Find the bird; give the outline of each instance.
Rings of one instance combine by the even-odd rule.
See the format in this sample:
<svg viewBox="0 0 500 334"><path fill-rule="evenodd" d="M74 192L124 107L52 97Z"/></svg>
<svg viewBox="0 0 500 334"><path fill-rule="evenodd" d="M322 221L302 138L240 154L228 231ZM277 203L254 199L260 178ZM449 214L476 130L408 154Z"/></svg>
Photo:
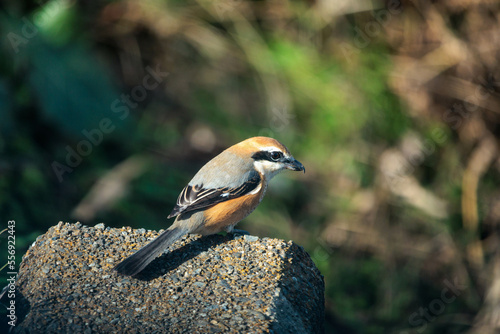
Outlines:
<svg viewBox="0 0 500 334"><path fill-rule="evenodd" d="M222 232L233 233L241 232L234 228L237 223L246 217L259 205L265 194L269 182L275 175L284 170L301 171L305 172L304 166L292 156L288 148L277 140L272 138L259 136L250 138L240 142L228 148L205 164L195 175L188 184L181 192L172 211L166 219L177 217L172 225L156 238L139 250L125 259L113 268L123 276L134 276L139 273L153 260L177 240L187 234L200 234L204 236Z"/></svg>

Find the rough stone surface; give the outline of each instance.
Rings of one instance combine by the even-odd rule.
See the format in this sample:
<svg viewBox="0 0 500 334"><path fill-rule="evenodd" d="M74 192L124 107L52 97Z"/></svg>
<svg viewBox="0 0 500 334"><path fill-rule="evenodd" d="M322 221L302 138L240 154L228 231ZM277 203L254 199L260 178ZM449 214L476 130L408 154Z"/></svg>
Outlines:
<svg viewBox="0 0 500 334"><path fill-rule="evenodd" d="M214 333L223 332L246 333L322 333L324 308L324 283L323 278L304 249L293 243L275 239L216 235L202 238L198 236L183 237L164 254L151 263L144 271L134 278L120 276L111 270L115 265L160 233L155 231L109 228L101 224L91 227L75 224L59 223L37 239L23 258L17 281L18 300L22 302L18 310L19 319L15 332L46 333L164 333Z"/></svg>

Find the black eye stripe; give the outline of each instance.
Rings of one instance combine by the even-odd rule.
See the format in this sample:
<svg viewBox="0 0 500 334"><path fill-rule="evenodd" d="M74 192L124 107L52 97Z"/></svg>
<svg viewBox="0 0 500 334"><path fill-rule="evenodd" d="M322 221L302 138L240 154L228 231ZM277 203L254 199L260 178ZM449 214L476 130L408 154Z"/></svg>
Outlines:
<svg viewBox="0 0 500 334"><path fill-rule="evenodd" d="M271 151L273 152L265 151L261 151L254 153L252 156L253 159L257 161L260 160L265 160L273 162L275 162L283 158L283 153L279 151Z"/></svg>
<svg viewBox="0 0 500 334"><path fill-rule="evenodd" d="M252 155L252 158L255 160L268 160L269 158L266 153L267 152L262 151L258 151Z"/></svg>

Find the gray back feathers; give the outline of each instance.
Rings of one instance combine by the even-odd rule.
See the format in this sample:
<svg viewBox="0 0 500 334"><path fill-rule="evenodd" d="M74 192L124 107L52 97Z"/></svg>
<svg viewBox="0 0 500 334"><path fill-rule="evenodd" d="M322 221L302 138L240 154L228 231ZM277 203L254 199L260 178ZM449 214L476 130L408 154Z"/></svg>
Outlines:
<svg viewBox="0 0 500 334"><path fill-rule="evenodd" d="M236 188L256 176L257 173L253 167L253 159L249 157L247 158L243 158L227 150L226 150L211 160L205 165L198 172L189 183L189 185L193 186L202 184L204 188ZM247 171L244 173L241 171Z"/></svg>

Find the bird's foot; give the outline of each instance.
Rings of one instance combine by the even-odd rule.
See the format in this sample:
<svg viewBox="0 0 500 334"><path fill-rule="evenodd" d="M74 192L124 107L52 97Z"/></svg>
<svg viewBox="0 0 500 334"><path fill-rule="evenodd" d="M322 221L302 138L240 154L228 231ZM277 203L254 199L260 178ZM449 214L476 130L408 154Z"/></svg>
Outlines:
<svg viewBox="0 0 500 334"><path fill-rule="evenodd" d="M244 230L238 229L233 229L230 233L236 235L250 235L250 233Z"/></svg>
<svg viewBox="0 0 500 334"><path fill-rule="evenodd" d="M234 226L227 226L225 230L228 234L232 234L236 236L238 235L242 236L245 235L249 235L249 232L245 231L246 230L235 229Z"/></svg>

